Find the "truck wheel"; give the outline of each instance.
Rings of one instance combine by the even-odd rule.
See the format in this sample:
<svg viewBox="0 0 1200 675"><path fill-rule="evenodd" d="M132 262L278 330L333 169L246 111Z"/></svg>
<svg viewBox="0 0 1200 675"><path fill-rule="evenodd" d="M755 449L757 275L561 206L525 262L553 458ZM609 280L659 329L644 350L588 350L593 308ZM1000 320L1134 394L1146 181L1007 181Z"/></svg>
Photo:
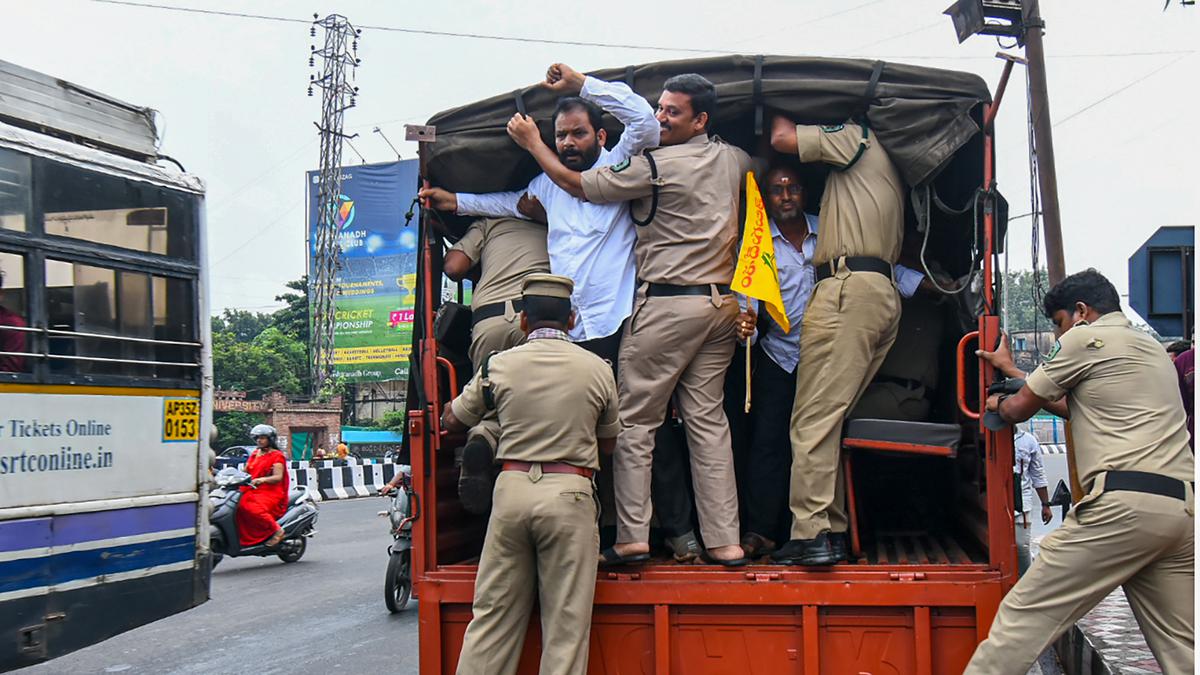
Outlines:
<svg viewBox="0 0 1200 675"><path fill-rule="evenodd" d="M212 555L211 570L215 570L218 565L223 559L224 555L222 554L216 553Z"/></svg>
<svg viewBox="0 0 1200 675"><path fill-rule="evenodd" d="M388 563L385 581L385 603L390 613L399 612L405 608L410 598L412 585L411 578L411 551L400 551L392 553Z"/></svg>
<svg viewBox="0 0 1200 675"><path fill-rule="evenodd" d="M280 544L280 551L277 556L285 563L293 563L301 559L306 550L307 544L307 538L302 536L294 539L286 540Z"/></svg>

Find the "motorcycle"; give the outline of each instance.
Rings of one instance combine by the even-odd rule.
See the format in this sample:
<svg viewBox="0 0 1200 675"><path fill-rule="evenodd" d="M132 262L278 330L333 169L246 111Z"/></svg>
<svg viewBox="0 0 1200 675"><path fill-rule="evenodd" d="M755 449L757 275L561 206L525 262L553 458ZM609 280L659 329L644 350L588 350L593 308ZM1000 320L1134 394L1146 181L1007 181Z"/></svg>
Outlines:
<svg viewBox="0 0 1200 675"><path fill-rule="evenodd" d="M389 508L378 515L388 517L393 543L388 547L389 559L385 579L385 603L390 613L399 612L405 608L411 596L412 584L412 524L419 514L418 498L412 488L411 466L398 464L397 469L403 477L393 494Z"/></svg>
<svg viewBox="0 0 1200 675"><path fill-rule="evenodd" d="M285 530L284 540L276 547L268 547L261 543L243 547L240 543L236 519L236 512L242 496L240 487L251 485L251 475L232 467L227 467L216 474L214 481L216 486L210 493L210 547L213 553L212 565L214 569L225 556L235 557L254 556L262 557L277 556L286 564L299 561L307 549L307 540L316 533L315 526L320 508L306 485L290 489L286 513L276 522Z"/></svg>

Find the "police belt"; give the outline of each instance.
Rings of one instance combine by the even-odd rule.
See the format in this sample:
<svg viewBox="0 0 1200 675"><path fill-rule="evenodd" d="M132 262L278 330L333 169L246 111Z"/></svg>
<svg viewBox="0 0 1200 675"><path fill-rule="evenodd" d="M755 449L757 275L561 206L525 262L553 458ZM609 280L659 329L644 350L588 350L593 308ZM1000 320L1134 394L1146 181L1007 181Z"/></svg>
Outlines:
<svg viewBox="0 0 1200 675"><path fill-rule="evenodd" d="M1124 491L1138 492L1169 497L1181 500L1186 500L1186 487L1184 481L1153 473L1134 471L1110 471L1106 472L1103 492Z"/></svg>
<svg viewBox="0 0 1200 675"><path fill-rule="evenodd" d="M569 474L578 475L591 479L594 475L595 471L589 468L581 467L559 462L530 462L511 460L503 460L502 471L514 471L527 473L536 465L540 465L543 474Z"/></svg>
<svg viewBox="0 0 1200 675"><path fill-rule="evenodd" d="M845 266L852 272L876 272L892 279L893 273L893 265L879 258L862 256L849 256L844 258ZM816 278L817 282L836 275L838 267L838 259L816 265Z"/></svg>
<svg viewBox="0 0 1200 675"><path fill-rule="evenodd" d="M647 297L682 296L710 296L715 285L718 295L731 294L729 286L724 284L678 285L648 282L646 292Z"/></svg>
<svg viewBox="0 0 1200 675"><path fill-rule="evenodd" d="M506 314L508 304L511 303L513 308L514 313L520 313L523 309L523 301L520 299L514 299L488 304L478 308L472 308L472 326L477 324L486 319L502 316Z"/></svg>

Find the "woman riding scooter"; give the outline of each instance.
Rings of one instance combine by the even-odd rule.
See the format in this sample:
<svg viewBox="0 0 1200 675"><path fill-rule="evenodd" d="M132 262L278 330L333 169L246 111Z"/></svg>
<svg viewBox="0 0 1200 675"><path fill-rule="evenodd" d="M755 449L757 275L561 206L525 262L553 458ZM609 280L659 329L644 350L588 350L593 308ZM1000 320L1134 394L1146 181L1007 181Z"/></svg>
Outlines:
<svg viewBox="0 0 1200 675"><path fill-rule="evenodd" d="M262 424L254 426L250 434L257 446L248 459L245 470L252 478L250 485L241 487L242 496L236 515L240 544L244 547L264 542L266 546L274 548L283 540L285 533L276 521L286 513L288 498L288 475L286 471L286 458L278 448L276 431L272 426Z"/></svg>

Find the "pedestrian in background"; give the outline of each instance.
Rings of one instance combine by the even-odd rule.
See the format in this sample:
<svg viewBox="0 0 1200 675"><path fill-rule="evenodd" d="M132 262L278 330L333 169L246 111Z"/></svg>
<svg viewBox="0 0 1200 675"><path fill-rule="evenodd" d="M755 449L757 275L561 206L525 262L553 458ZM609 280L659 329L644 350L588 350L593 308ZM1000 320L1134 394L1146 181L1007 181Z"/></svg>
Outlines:
<svg viewBox="0 0 1200 675"><path fill-rule="evenodd" d="M1031 565L1031 541L1032 523L1030 515L1035 493L1040 502L1040 516L1043 524L1048 524L1053 517L1049 504L1049 496L1042 457L1041 446L1025 424L1015 429L1014 440L1014 472L1021 491L1021 503L1015 514L1016 539L1018 555L1018 573L1022 576Z"/></svg>
<svg viewBox="0 0 1200 675"><path fill-rule="evenodd" d="M1187 418L1187 425L1189 436L1189 445L1194 452L1194 403L1195 399L1194 386L1194 348L1190 347L1173 359L1185 411Z"/></svg>

